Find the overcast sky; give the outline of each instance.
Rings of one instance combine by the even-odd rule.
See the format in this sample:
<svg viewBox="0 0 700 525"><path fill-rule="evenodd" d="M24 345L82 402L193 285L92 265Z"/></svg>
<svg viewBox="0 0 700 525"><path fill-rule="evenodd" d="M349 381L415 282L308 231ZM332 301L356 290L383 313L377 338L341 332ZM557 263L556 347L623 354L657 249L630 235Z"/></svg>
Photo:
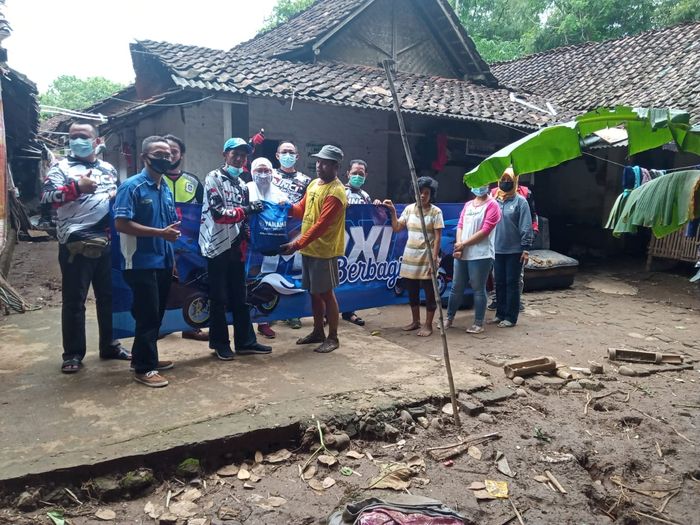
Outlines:
<svg viewBox="0 0 700 525"><path fill-rule="evenodd" d="M272 10L277 0L206 0L158 2L151 0L121 0L112 2L76 0L6 0L5 14L13 30L12 35L3 43L8 52L8 64L37 83L40 91L44 91L56 77L65 74L81 77L100 76L125 84L133 81L134 76L129 50L129 42L147 39L227 49L254 36Z"/></svg>

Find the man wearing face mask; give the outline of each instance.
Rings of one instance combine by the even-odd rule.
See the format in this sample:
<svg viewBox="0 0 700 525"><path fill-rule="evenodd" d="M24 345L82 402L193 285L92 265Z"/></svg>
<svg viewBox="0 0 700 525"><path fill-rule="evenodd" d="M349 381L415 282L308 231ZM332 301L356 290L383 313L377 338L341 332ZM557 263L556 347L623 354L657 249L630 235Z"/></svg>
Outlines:
<svg viewBox="0 0 700 525"><path fill-rule="evenodd" d="M367 164L364 160L356 159L351 161L347 176L348 183L345 187L345 191L348 205L367 204L381 205L381 201L376 198L373 202L367 192L362 189L367 177ZM341 314L342 319L360 326L364 326L366 322L353 311L351 312L345 312Z"/></svg>
<svg viewBox="0 0 700 525"><path fill-rule="evenodd" d="M199 241L202 254L207 259L210 294L210 315L209 346L221 360L233 360L235 355L268 354L273 350L269 347L258 343L251 323L249 307L246 303L246 281L247 217L262 210L261 202L250 202L248 188L240 178L249 155L253 148L240 138L230 138L225 142L223 150L224 165L208 174L205 180L205 200L203 205ZM231 348L226 317L227 308L232 312L234 329L234 349Z"/></svg>
<svg viewBox="0 0 700 525"><path fill-rule="evenodd" d="M296 165L298 158L297 148L294 144L288 141L284 141L279 144L276 155L281 167L273 172L272 184L281 190L287 197L290 204L296 204L301 201L311 180L311 178L296 169ZM286 321L292 329L300 329L302 326L300 318L293 318Z"/></svg>
<svg viewBox="0 0 700 525"><path fill-rule="evenodd" d="M165 174L163 178L173 195L174 200L179 219L181 219L181 212L177 205L180 204L202 204L203 200L204 188L196 176L181 169L183 158L186 151L186 147L183 141L174 135L168 134L163 137L169 144L171 151L171 165L169 170ZM187 330L182 332L182 338L189 339L200 341L208 341L208 334L204 331L200 329Z"/></svg>
<svg viewBox="0 0 700 525"><path fill-rule="evenodd" d="M172 245L180 236L179 225L172 194L167 184L163 183L162 177L171 167L171 153L169 144L163 137L151 136L143 140L141 158L145 168L140 173L129 178L119 187L114 206L115 229L120 233L121 267L124 279L131 289L133 295L131 312L135 322L135 332L132 349L135 380L149 387L165 387L169 382L158 372L173 368L172 361L159 361L157 341L171 284L174 262L174 251Z"/></svg>
<svg viewBox="0 0 700 525"><path fill-rule="evenodd" d="M130 360L132 355L117 341L112 339L112 294L109 225L109 201L115 194L118 180L116 170L108 163L96 158L95 149L99 142L95 128L90 123L74 122L69 129L69 142L71 154L50 168L44 184L41 199L41 203L57 208L57 233L59 244L59 260L62 276L62 316L63 362L60 370L65 373L76 373L83 367L82 362L86 354L85 319L85 302L91 283L95 295L99 337L99 354L102 359Z"/></svg>

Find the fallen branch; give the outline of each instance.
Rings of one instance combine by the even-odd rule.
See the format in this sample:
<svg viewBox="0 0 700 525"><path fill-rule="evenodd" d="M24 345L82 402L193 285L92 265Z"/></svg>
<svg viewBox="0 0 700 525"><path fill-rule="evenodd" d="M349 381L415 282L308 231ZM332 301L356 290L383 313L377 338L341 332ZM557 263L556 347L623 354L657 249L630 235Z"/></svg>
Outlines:
<svg viewBox="0 0 700 525"><path fill-rule="evenodd" d="M513 509L520 524L521 525L525 525L521 514L518 510L513 500L509 498L509 502L510 502Z"/></svg>
<svg viewBox="0 0 700 525"><path fill-rule="evenodd" d="M551 482L558 490L560 492L563 494L567 494L567 492L552 473L548 470L544 470L545 474L547 477Z"/></svg>
<svg viewBox="0 0 700 525"><path fill-rule="evenodd" d="M470 446L477 445L491 440L501 436L499 432L492 433L480 436L469 436L459 443L447 446L433 447L426 450L429 456L436 461L444 461L458 456L466 452Z"/></svg>
<svg viewBox="0 0 700 525"><path fill-rule="evenodd" d="M683 525L679 523L667 520L648 514L638 511L634 511L634 513L640 516L648 518L658 522L663 523L670 525Z"/></svg>
<svg viewBox="0 0 700 525"><path fill-rule="evenodd" d="M589 405L592 401L601 399L617 393L624 394L628 395L626 401L630 400L629 399L629 392L624 392L619 390L615 390L599 396L592 397L588 392L586 393L587 401L584 407L584 415L587 415Z"/></svg>
<svg viewBox="0 0 700 525"><path fill-rule="evenodd" d="M495 525L506 525L508 524L518 517L515 513L507 518L503 521L502 521ZM525 507L520 513L521 516L525 514L529 509L529 507Z"/></svg>
<svg viewBox="0 0 700 525"><path fill-rule="evenodd" d="M680 489L679 489L668 496L658 510L658 511L661 515L665 510L666 507L671 499L680 493Z"/></svg>

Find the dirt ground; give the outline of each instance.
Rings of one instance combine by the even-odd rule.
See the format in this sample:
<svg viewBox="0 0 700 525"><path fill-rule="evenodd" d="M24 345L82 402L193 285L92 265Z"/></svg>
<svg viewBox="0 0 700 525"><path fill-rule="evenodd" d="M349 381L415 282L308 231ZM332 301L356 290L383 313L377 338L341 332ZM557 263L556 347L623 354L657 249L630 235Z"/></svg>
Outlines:
<svg viewBox="0 0 700 525"><path fill-rule="evenodd" d="M690 271L644 273L642 261L619 261L585 267L571 289L525 294L527 307L516 329L489 328L480 336L468 336L463 329L471 324L471 311L461 311L448 336L452 361L466 361L493 383L492 391L510 396L501 400L483 400L485 416L462 415L461 429L441 410L444 400L433 400L413 409L411 422L397 410L375 414L363 412L328 424L351 435L350 449L364 454L359 460L348 457L343 449L332 467L321 464L295 441L285 445L294 453L281 463L256 463L255 457L235 458L235 451L223 451L221 464L205 466L205 471L189 484L182 476L160 478L149 493L132 499L102 502L89 487L68 487L80 504L62 487L42 489L38 510L22 513L11 505L0 510L0 524L51 523L46 512L61 508L72 525L103 523L94 513L110 509L104 516L114 523L247 524L324 524L330 512L346 503L372 496L389 497L396 491L373 488L373 480L387 463L411 463L409 493L435 498L464 515L467 523L491 524L518 523L511 500L527 524L700 524L700 397L698 360L700 356L700 291L687 281ZM27 301L54 307L61 303L54 244L19 245L10 279ZM406 306L365 310L366 330L410 350L442 359L441 343L437 333L427 340L400 331L408 314ZM571 382L552 375L530 376L520 386L505 377L501 364L508 359L544 356L552 356L560 366L588 367L591 360L604 365L604 374L575 377ZM619 374L622 363L607 361L607 348L624 348L681 354L692 368L632 377ZM496 432L493 439L446 462L433 460L429 449ZM487 480L507 481L510 499L477 500L469 485ZM332 477L333 485L316 491L298 474L305 463L316 466L313 485ZM229 462L253 473L253 479L244 480L215 473ZM382 427L385 420L399 432L379 432L377 439L368 439L369 428ZM512 478L496 468L497 451L506 457ZM567 493L540 481L548 470ZM424 429L417 418L424 412L431 427ZM475 400L478 393L459 395L464 402ZM350 467L349 476L340 472L340 467ZM653 368L630 364L637 371Z"/></svg>

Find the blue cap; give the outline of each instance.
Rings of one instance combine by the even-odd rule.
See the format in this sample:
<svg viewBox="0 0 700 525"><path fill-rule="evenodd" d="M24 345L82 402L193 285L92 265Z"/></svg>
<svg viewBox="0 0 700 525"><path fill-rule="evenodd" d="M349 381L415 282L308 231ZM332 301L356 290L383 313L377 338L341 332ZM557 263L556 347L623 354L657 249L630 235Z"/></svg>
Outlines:
<svg viewBox="0 0 700 525"><path fill-rule="evenodd" d="M224 144L223 151L226 152L229 150L244 146L246 147L248 154L252 154L254 150L253 146L248 144L246 141L241 138L229 138Z"/></svg>

